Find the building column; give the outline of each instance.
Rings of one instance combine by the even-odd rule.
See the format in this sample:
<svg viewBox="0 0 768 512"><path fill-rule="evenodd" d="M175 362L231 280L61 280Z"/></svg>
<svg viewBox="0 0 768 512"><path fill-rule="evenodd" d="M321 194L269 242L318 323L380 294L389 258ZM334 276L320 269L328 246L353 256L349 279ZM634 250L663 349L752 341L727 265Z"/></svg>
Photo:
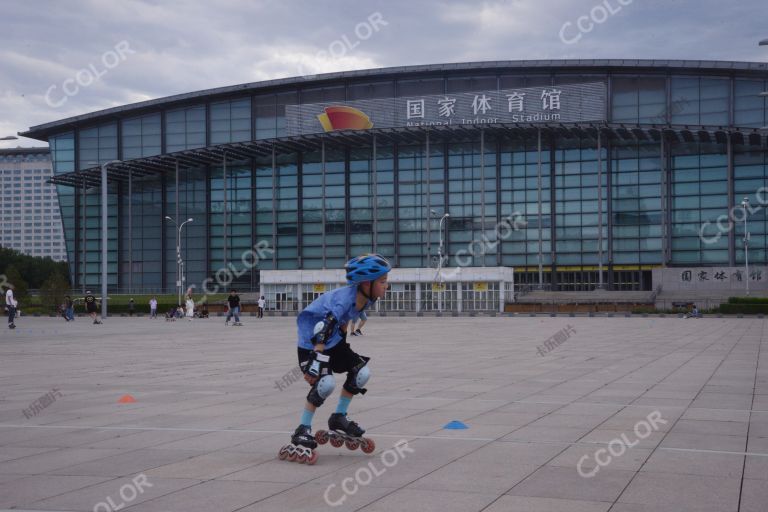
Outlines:
<svg viewBox="0 0 768 512"><path fill-rule="evenodd" d="M322 230L322 269L326 269L326 214L325 210L326 198L326 167L325 144L325 139L323 138L321 142L321 171L322 175L321 182L322 191L321 200L321 212L322 216L321 220Z"/></svg>
<svg viewBox="0 0 768 512"><path fill-rule="evenodd" d="M603 226L602 203L603 196L602 191L603 187L602 183L603 169L602 148L601 131L598 127L597 138L598 179L598 288L602 290L604 286L603 279Z"/></svg>
<svg viewBox="0 0 768 512"><path fill-rule="evenodd" d="M485 151L485 139L484 134L485 130L481 128L480 133L480 179L481 207L481 239L485 239L485 175L484 157ZM481 255L482 261L481 266L485 268L485 248L484 248Z"/></svg>
<svg viewBox="0 0 768 512"><path fill-rule="evenodd" d="M132 184L132 169L129 168L128 173L128 263L129 267L128 278L128 294L133 294L133 277L132 254L132 197L133 193ZM118 270L118 278L120 274ZM118 267L119 269L119 260L118 262Z"/></svg>
<svg viewBox="0 0 768 512"><path fill-rule="evenodd" d="M277 187L276 164L276 150L274 144L272 146L272 156L271 160L272 166L272 190L273 194L272 209L272 247L273 251L272 256L273 269L277 269L277 224L276 220L277 216L277 209L276 202L278 186ZM300 240L301 219L297 217L297 239ZM300 255L297 255L299 269L301 266ZM297 212L299 207L297 203Z"/></svg>
<svg viewBox="0 0 768 512"><path fill-rule="evenodd" d="M377 253L378 215L377 184L377 159L376 136L375 132L372 137L372 174L373 206L372 229L372 248L374 253ZM377 312L378 310L378 300L376 304Z"/></svg>
<svg viewBox="0 0 768 512"><path fill-rule="evenodd" d="M727 154L727 185L728 207L729 209L735 206L735 192L734 159L732 144L732 138L730 132L727 132L727 144L726 148ZM728 218L728 248L729 266L735 267L735 228L732 214Z"/></svg>
<svg viewBox="0 0 768 512"><path fill-rule="evenodd" d="M86 266L87 258L86 245L87 241L86 228L86 220L87 200L86 183L83 177L83 185L81 197L80 211L81 217L81 231L82 235L80 271L81 279L82 293L85 294L86 290Z"/></svg>
<svg viewBox="0 0 768 512"><path fill-rule="evenodd" d="M550 155L550 220L551 246L550 250L551 262L551 289L555 291L558 287L557 280L557 266L556 255L557 235L556 228L557 224L556 219L556 167L557 163L556 158L556 139L554 134L550 130L549 137L550 147L549 151Z"/></svg>
<svg viewBox="0 0 768 512"><path fill-rule="evenodd" d="M608 290L613 290L613 212L612 195L613 179L612 175L613 171L612 157L613 153L613 147L609 138L606 142L606 154L607 158L606 165L606 187L607 195L606 200L607 204L606 208L608 217L606 225L607 243L607 250L608 254L607 263L608 270L607 281Z"/></svg>
<svg viewBox="0 0 768 512"><path fill-rule="evenodd" d="M228 263L228 208L228 184L226 152L222 152L223 166L222 172L223 180L223 267L227 269Z"/></svg>
<svg viewBox="0 0 768 512"><path fill-rule="evenodd" d="M430 190L431 186L430 179L430 132L428 128L426 131L425 158L426 186L426 216L427 222L426 226L427 244L427 258L426 266L431 269L431 223L432 219L431 208L431 197Z"/></svg>
<svg viewBox="0 0 768 512"><path fill-rule="evenodd" d="M460 313L462 312L462 282L458 280L457 285L457 312Z"/></svg>
<svg viewBox="0 0 768 512"><path fill-rule="evenodd" d="M541 155L542 149L541 134L541 130L540 126L537 130L537 201L538 223L538 269L539 289L543 288L543 239L542 204L542 160Z"/></svg>

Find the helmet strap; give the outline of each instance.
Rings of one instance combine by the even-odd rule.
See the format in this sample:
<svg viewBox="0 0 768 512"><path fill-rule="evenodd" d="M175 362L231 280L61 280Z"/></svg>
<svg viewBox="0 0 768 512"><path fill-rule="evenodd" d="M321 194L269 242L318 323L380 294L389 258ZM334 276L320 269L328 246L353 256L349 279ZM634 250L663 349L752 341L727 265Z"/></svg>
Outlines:
<svg viewBox="0 0 768 512"><path fill-rule="evenodd" d="M373 298L367 293L363 290L362 284L361 282L358 286L358 290L368 301L368 303L375 303L377 299ZM366 282L370 283L369 287L373 287L372 286L373 281L366 281ZM367 308L367 303L366 306Z"/></svg>

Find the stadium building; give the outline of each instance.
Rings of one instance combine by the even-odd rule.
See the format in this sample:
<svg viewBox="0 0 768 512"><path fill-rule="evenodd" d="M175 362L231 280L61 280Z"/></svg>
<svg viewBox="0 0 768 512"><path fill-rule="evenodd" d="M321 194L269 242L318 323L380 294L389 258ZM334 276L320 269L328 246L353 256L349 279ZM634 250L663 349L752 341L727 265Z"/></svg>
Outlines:
<svg viewBox="0 0 768 512"><path fill-rule="evenodd" d="M391 258L396 267L419 278L392 288L410 298L437 290L466 301L491 293L493 303L510 300L511 268L516 286L541 286L554 290L656 290L659 285L740 287L743 282L744 246L743 197L748 197L749 263L765 266L768 241L766 133L767 64L744 62L637 60L493 61L489 62L398 67L273 80L188 93L99 111L30 128L23 136L49 141L74 286L100 286L100 164L108 163L110 291L172 292L177 285L176 222L194 219L180 230L184 285L201 287L229 269L227 284L254 293L268 283L271 298L303 302L341 279L336 272L350 256L375 251ZM253 259L253 249L261 243L269 250ZM447 278L435 277L438 264L450 272Z"/></svg>

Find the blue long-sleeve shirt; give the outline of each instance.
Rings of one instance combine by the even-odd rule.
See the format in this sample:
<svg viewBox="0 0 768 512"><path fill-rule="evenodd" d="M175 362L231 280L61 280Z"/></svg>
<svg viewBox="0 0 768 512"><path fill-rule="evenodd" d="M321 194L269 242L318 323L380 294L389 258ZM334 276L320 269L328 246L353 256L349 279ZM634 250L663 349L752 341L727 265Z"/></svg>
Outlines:
<svg viewBox="0 0 768 512"><path fill-rule="evenodd" d="M339 328L351 320L359 317L360 311L356 310L357 286L353 285L332 290L323 294L316 299L297 316L298 336L298 346L310 350L314 349L311 340L314 333L314 328L317 322L324 320L329 312L337 319L338 323L334 331L325 343L325 348L329 349L338 344L342 338Z"/></svg>

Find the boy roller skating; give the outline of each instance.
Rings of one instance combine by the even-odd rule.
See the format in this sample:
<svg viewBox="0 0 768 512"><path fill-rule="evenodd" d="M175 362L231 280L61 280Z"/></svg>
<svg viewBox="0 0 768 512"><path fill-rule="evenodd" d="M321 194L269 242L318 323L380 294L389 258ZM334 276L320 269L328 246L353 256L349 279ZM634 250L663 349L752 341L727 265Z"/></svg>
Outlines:
<svg viewBox="0 0 768 512"><path fill-rule="evenodd" d="M346 327L348 322L359 317L360 313L384 295L388 287L387 276L392 267L385 258L375 253L352 258L345 266L348 286L325 293L319 297L300 313L297 319L298 331L298 360L305 379L311 386L300 422L291 439L291 443L282 447L278 458L303 463L314 464L317 459L316 446L330 441L335 448L346 444L351 451L359 447L366 453L372 453L376 446L372 440L362 437L366 430L347 418L347 410L354 395L366 393L365 385L371 376L367 364L370 358L359 355L352 350L346 339ZM317 407L321 406L334 390L336 381L332 373L347 373L336 411L328 418L329 431L319 430L314 438L311 432L312 420Z"/></svg>

